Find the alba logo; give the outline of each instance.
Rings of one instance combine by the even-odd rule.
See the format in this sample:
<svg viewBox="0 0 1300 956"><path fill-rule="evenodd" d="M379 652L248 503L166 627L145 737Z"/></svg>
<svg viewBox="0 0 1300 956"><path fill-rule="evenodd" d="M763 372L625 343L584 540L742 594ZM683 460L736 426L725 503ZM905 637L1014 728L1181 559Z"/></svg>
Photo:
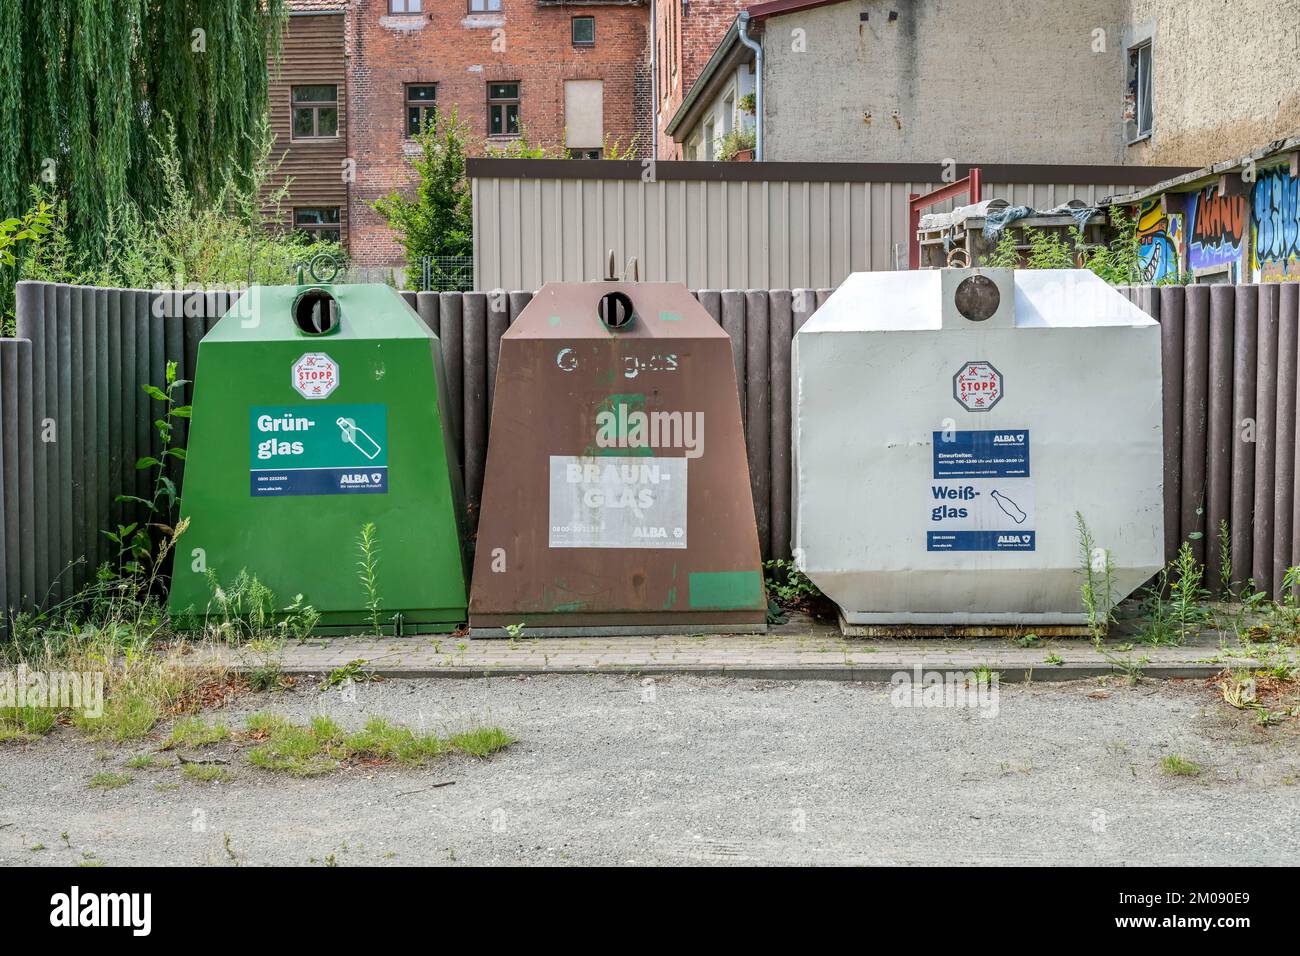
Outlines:
<svg viewBox="0 0 1300 956"><path fill-rule="evenodd" d="M994 435L993 442L995 445L1000 444L1023 444L1026 436L1022 433L998 433Z"/></svg>
<svg viewBox="0 0 1300 956"><path fill-rule="evenodd" d="M50 925L56 927L130 927L136 937L148 936L151 931L151 913L152 895L148 893L93 893L81 894L78 886L73 885L69 893L58 893L51 897Z"/></svg>

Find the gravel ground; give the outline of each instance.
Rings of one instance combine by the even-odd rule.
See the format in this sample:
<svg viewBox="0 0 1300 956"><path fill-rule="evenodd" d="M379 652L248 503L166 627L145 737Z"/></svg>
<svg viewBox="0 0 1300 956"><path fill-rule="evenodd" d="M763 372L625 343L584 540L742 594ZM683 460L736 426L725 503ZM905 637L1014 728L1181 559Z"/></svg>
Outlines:
<svg viewBox="0 0 1300 956"><path fill-rule="evenodd" d="M205 784L184 779L178 769L128 770L124 762L158 742L104 750L64 728L29 746L0 748L0 864L66 865L92 859L106 865L359 864L1292 864L1300 853L1300 726L1257 727L1198 681L1099 687L1096 681L1001 687L996 717L972 709L894 707L888 685L673 677L646 684L634 678L593 676L399 681L359 685L354 700L309 689L242 698L221 716L234 727L255 710L276 710L299 719L324 711L350 727L375 714L431 730L453 730L475 721L499 724L521 741L486 762L454 756L417 770L357 766L320 779L299 780L256 770L233 756L230 782ZM93 774L107 770L131 773L132 783L109 792L86 787ZM1173 753L1202 766L1197 776L1173 777L1160 770L1160 758Z"/></svg>

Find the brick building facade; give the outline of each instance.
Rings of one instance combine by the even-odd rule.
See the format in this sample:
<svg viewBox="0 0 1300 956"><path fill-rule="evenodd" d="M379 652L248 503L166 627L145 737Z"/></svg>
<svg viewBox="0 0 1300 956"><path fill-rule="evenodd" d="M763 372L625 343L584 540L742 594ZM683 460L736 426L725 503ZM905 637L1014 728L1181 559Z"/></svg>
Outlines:
<svg viewBox="0 0 1300 956"><path fill-rule="evenodd" d="M409 134L429 106L455 110L471 131L470 154L481 155L487 145L506 146L522 131L529 143L577 157L599 157L604 145L625 150L634 143L639 153L648 155L652 133L648 67L648 14L645 0L349 0L347 26L349 154L356 163L347 219L350 254L359 266L401 265L403 255L392 233L370 206L377 199L414 181L408 157L416 151Z"/></svg>
<svg viewBox="0 0 1300 956"><path fill-rule="evenodd" d="M675 142L665 129L740 10L754 0L655 0L656 79L659 103L657 116L658 158L664 160L683 159L682 144Z"/></svg>

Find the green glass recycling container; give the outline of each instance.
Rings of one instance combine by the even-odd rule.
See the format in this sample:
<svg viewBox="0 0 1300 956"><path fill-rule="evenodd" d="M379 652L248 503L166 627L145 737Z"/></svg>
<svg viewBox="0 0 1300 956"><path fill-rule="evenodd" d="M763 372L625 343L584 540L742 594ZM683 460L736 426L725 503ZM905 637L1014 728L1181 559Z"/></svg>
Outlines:
<svg viewBox="0 0 1300 956"><path fill-rule="evenodd" d="M309 606L320 615L313 630L322 633L416 633L450 631L466 619L465 508L455 436L451 434L440 341L393 289L380 284L254 287L206 334L199 347L181 504L184 530L176 542L169 611L177 627L196 628L239 614L272 614L283 620L290 605Z"/></svg>

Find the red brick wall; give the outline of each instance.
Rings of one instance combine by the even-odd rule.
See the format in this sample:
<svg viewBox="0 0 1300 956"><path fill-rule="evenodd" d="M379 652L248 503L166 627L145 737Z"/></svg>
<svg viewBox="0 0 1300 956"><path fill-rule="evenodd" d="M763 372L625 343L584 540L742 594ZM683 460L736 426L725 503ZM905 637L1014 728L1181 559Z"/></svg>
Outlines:
<svg viewBox="0 0 1300 956"><path fill-rule="evenodd" d="M656 43L659 62L658 76L659 90L659 159L681 159L681 146L663 131L727 31L739 10L755 0L660 0L656 1Z"/></svg>
<svg viewBox="0 0 1300 956"><path fill-rule="evenodd" d="M603 124L607 139L625 149L637 136L640 152L649 155L651 130L648 106L648 12L643 2L539 4L537 0L503 0L501 14L468 15L468 0L424 0L421 15L389 16L387 0L353 0L348 17L350 148L358 166L351 194L350 249L354 261L365 266L401 265L402 252L390 230L369 205L376 199L415 181L405 154L415 148L404 136L406 83L436 83L439 108L455 107L476 138L470 143L470 154L481 154L487 137L487 83L520 82L520 118L530 144L564 148L564 80L603 79ZM596 23L595 47L573 47L570 21L573 16L594 16Z"/></svg>

